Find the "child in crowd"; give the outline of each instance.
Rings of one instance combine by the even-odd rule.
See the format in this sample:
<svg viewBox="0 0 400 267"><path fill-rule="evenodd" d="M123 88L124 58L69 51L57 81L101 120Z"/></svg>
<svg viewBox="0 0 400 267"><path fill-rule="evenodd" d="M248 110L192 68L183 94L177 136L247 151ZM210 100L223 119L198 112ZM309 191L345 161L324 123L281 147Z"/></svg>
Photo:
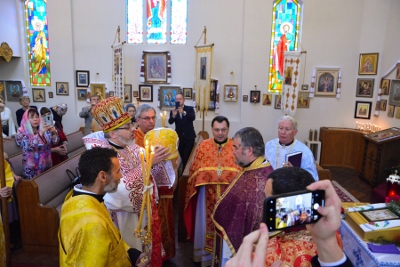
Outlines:
<svg viewBox="0 0 400 267"><path fill-rule="evenodd" d="M41 117L36 109L32 108L26 110L22 118L20 127L15 137L17 145L21 147L22 151L23 177L27 179L31 179L52 167L51 150L51 144L58 144L59 138L57 131L53 125L42 123Z"/></svg>
<svg viewBox="0 0 400 267"><path fill-rule="evenodd" d="M57 144L52 144L51 147L51 156L53 164L53 166L57 165L64 161L68 158L67 153L67 138L60 123L54 120L54 115L49 108L45 107L44 107L40 109L40 113L42 121L45 121L45 117L47 116L51 118L51 122L57 131L59 138L59 140Z"/></svg>
<svg viewBox="0 0 400 267"><path fill-rule="evenodd" d="M30 106L30 100L29 96L21 96L19 99L19 101L22 106L21 108L16 111L16 115L18 127L22 126L21 125L21 122L24 112L30 108L38 109L37 108L36 106Z"/></svg>

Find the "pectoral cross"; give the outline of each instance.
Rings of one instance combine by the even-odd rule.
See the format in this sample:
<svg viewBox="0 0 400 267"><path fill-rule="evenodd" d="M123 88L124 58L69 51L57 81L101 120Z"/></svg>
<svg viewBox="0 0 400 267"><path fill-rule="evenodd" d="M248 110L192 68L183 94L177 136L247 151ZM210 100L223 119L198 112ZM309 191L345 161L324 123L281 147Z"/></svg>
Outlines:
<svg viewBox="0 0 400 267"><path fill-rule="evenodd" d="M222 171L221 166L219 163L218 168L216 171L219 178L222 174L223 170Z"/></svg>

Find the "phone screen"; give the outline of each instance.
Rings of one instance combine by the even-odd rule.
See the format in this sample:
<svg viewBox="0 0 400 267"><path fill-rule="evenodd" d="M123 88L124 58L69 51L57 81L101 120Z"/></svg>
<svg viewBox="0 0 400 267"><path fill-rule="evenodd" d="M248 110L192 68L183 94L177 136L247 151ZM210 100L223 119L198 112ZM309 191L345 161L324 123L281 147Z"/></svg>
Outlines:
<svg viewBox="0 0 400 267"><path fill-rule="evenodd" d="M180 101L176 101L178 102L175 102L175 106L177 110L180 106Z"/></svg>
<svg viewBox="0 0 400 267"><path fill-rule="evenodd" d="M43 118L45 119L45 124L50 125L52 124L52 116L51 115L47 115Z"/></svg>
<svg viewBox="0 0 400 267"><path fill-rule="evenodd" d="M325 191L321 190L311 191L300 191L287 194L278 195L266 198L264 202L263 222L267 224L269 231L278 230L282 230L288 228L317 222L322 216L317 212L318 206L325 206Z"/></svg>

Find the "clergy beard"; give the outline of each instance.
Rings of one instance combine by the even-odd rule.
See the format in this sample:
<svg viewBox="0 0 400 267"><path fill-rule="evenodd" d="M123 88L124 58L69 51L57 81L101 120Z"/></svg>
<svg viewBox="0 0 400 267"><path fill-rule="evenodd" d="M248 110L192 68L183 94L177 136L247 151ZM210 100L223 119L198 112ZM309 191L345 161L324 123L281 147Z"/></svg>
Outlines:
<svg viewBox="0 0 400 267"><path fill-rule="evenodd" d="M117 139L119 143L123 144L124 145L129 146L134 144L134 139L132 138L126 138L118 135Z"/></svg>
<svg viewBox="0 0 400 267"><path fill-rule="evenodd" d="M112 193L116 192L118 187L118 183L114 181L111 177L110 175L109 179L110 179L109 185L108 183L104 188L104 191L107 193Z"/></svg>

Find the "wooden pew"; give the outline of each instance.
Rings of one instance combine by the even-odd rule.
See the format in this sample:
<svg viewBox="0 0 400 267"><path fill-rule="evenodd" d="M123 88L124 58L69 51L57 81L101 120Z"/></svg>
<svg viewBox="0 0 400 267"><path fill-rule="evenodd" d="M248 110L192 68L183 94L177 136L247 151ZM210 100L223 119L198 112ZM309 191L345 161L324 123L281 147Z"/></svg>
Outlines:
<svg viewBox="0 0 400 267"><path fill-rule="evenodd" d="M58 244L59 214L66 195L70 189L71 181L66 172L67 168L75 173L75 169L78 165L79 160L81 153L72 157L60 164L50 169L31 180L27 180L23 179L18 182L16 190L17 194L23 251L38 253L58 254Z"/></svg>
<svg viewBox="0 0 400 267"><path fill-rule="evenodd" d="M190 166L191 166L198 146L204 139L203 135L199 134L197 137L195 144L192 150L186 166L183 172L181 177L179 178L178 193L178 241L183 242L187 240L187 234L186 227L184 221L183 215L185 202L186 191L189 174Z"/></svg>

